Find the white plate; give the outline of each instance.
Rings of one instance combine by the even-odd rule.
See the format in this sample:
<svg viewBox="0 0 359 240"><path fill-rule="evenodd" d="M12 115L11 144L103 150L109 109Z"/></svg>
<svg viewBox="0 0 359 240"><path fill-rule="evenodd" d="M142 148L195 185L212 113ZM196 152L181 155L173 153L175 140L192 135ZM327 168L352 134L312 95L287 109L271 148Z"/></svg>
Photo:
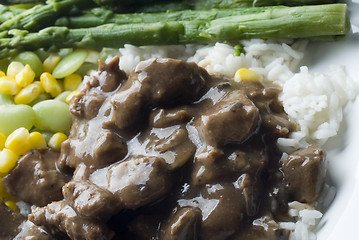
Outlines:
<svg viewBox="0 0 359 240"><path fill-rule="evenodd" d="M329 161L329 174L337 189L337 193L333 202L323 217L321 224L322 228L318 233L318 240L359 240L359 226L358 222L359 208L359 107L359 99L358 97L347 113L341 132L337 138L325 147L327 151L327 157ZM351 33L346 37L337 42L319 43L310 43L307 49L305 62L312 71L325 72L330 64L340 64L345 66L348 73L355 81L359 82L359 0L348 2L349 13L352 26Z"/></svg>

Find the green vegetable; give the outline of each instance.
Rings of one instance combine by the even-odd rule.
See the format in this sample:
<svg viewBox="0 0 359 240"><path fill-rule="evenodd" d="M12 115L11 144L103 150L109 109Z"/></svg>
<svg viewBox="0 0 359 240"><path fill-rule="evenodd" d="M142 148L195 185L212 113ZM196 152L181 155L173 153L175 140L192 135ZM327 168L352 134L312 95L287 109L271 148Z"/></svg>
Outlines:
<svg viewBox="0 0 359 240"><path fill-rule="evenodd" d="M0 5L0 23L1 23L15 17L17 15L26 10L23 9L21 8L11 8L7 6Z"/></svg>
<svg viewBox="0 0 359 240"><path fill-rule="evenodd" d="M243 54L245 51L244 52L243 46L239 45L235 45L234 47L235 53L234 55L236 56L240 56L242 52Z"/></svg>
<svg viewBox="0 0 359 240"><path fill-rule="evenodd" d="M98 68L98 64L96 63L97 64L90 62L84 62L81 66L75 73L80 75L81 76L89 75L91 71L96 71Z"/></svg>
<svg viewBox="0 0 359 240"><path fill-rule="evenodd" d="M33 109L35 113L35 127L39 129L54 132L62 132L66 134L69 132L71 125L71 117L69 109L69 106L65 103L61 101L57 100L52 100L48 100L42 101L34 105Z"/></svg>
<svg viewBox="0 0 359 240"><path fill-rule="evenodd" d="M7 105L14 104L13 97L10 95L2 93L0 93L0 105Z"/></svg>
<svg viewBox="0 0 359 240"><path fill-rule="evenodd" d="M33 110L30 106L21 104L19 105L0 105L0 132L6 135L8 135L12 132L18 128L23 127L27 129L31 129L34 124L35 120L35 114Z"/></svg>
<svg viewBox="0 0 359 240"><path fill-rule="evenodd" d="M35 99L30 103L27 105L33 106L38 103L45 100L50 99L51 96L47 93L43 93L41 94Z"/></svg>
<svg viewBox="0 0 359 240"><path fill-rule="evenodd" d="M195 0L197 1L189 0L182 1L166 2L161 2L142 4L133 6L131 11L138 12L156 12L177 11L186 9L203 10L213 9L214 8L219 9L223 9L227 8L229 9L241 7L275 6L278 5L294 6L314 4L323 4L334 3L334 0Z"/></svg>
<svg viewBox="0 0 359 240"><path fill-rule="evenodd" d="M333 3L336 1L332 0L199 0L195 1L187 0L193 3L195 7L195 9L199 9L222 8L230 8L233 6L268 6L282 5L293 6L301 5L314 4L320 4Z"/></svg>
<svg viewBox="0 0 359 240"><path fill-rule="evenodd" d="M77 50L73 52L64 57L56 66L52 73L53 76L58 79L63 78L73 73L79 69L86 59L88 55L88 51L86 50Z"/></svg>
<svg viewBox="0 0 359 240"><path fill-rule="evenodd" d="M20 62L24 65L28 64L35 73L35 76L38 78L41 74L43 71L43 67L42 63L40 59L36 54L32 52L27 51L19 54L12 60Z"/></svg>
<svg viewBox="0 0 359 240"><path fill-rule="evenodd" d="M113 14L112 11L101 8L95 8L91 10L91 12L78 16L70 17L63 17L58 19L54 24L58 26L66 26L70 28L86 28L111 23L118 25L140 23L151 23L173 21L184 21L203 20L208 21L224 17L248 14L258 13L266 11L265 7L252 8L250 7L241 7L243 8L223 9L197 10L198 11L191 10L187 10L171 12L149 13L140 13L118 14Z"/></svg>
<svg viewBox="0 0 359 240"><path fill-rule="evenodd" d="M35 4L40 3L44 3L47 1L45 0L3 0L4 2L4 4L27 4L31 3L33 4L37 3Z"/></svg>
<svg viewBox="0 0 359 240"><path fill-rule="evenodd" d="M152 23L130 24L119 25L113 24L108 24L90 28L70 29L66 27L51 27L44 29L38 33L30 33L7 38L0 38L0 57L6 56L13 50L37 49L43 47L54 47L59 48L66 47L98 49L104 47L109 47L118 48L125 44L142 45L153 45L176 44L197 43L204 44L218 42L234 42L241 39L258 38L311 38L318 37L325 38L341 36L347 33L350 26L348 18L347 4L328 4L323 5L292 7L279 6L271 7L267 7L265 11L257 13L225 17L208 21L203 20L185 21L173 21Z"/></svg>
<svg viewBox="0 0 359 240"><path fill-rule="evenodd" d="M0 32L5 30L18 29L22 30L23 29L31 31L37 31L45 27L53 25L58 17L67 15L77 13L81 10L84 10L92 7L108 5L109 4L117 8L121 8L121 6L125 6L129 4L140 3L149 3L152 1L144 0L123 0L119 1L115 0L49 0L44 4L38 4L27 10L19 12L19 14L13 14L13 17L4 18L4 21L0 25ZM26 0L22 3L35 2L37 1L31 0ZM4 9L8 12L10 10ZM9 0L8 3L12 3ZM14 0L17 2L22 2L18 1Z"/></svg>
<svg viewBox="0 0 359 240"><path fill-rule="evenodd" d="M59 94L59 95L55 97L55 100L62 101L62 102L66 102L66 99L71 92L72 91L65 91Z"/></svg>
<svg viewBox="0 0 359 240"><path fill-rule="evenodd" d="M47 143L48 143L50 139L53 135L55 133L48 131L40 131L44 138L46 142Z"/></svg>
<svg viewBox="0 0 359 240"><path fill-rule="evenodd" d="M0 32L3 31L13 29L25 29L35 31L42 29L42 28L53 24L57 17L69 14L71 12L78 11L78 9L84 9L92 6L91 3L93 2L86 0L49 0L47 4L43 5L39 4L18 14L14 17L3 22L0 26Z"/></svg>

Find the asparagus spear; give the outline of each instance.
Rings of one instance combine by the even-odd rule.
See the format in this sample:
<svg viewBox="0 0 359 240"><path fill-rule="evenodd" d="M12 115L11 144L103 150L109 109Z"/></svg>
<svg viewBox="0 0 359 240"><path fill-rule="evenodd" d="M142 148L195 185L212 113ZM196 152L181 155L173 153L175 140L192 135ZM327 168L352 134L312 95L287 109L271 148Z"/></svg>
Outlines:
<svg viewBox="0 0 359 240"><path fill-rule="evenodd" d="M199 0L195 2L195 9L221 8L230 8L234 5L244 4L242 5L245 6L248 4L247 6L271 6L280 5L295 6L299 5L316 4L321 4L332 3L335 1L333 0Z"/></svg>
<svg viewBox="0 0 359 240"><path fill-rule="evenodd" d="M195 1L191 0L183 0L185 1L169 2L161 2L153 4L145 4L137 5L133 6L132 12L164 12L168 10L172 11L176 11L188 9L201 10L206 10L216 8L220 9L227 8L232 8L257 6L272 6L279 5L294 6L314 4L323 4L334 3L336 0L199 0Z"/></svg>
<svg viewBox="0 0 359 240"><path fill-rule="evenodd" d="M47 1L45 0L3 0L3 4L11 5L18 4L30 4L28 3L35 4L44 3Z"/></svg>
<svg viewBox="0 0 359 240"><path fill-rule="evenodd" d="M135 45L155 45L197 43L204 44L218 42L234 42L241 39L256 38L302 38L323 37L343 35L349 31L349 23L346 4L329 4L323 5L292 7L277 6L267 8L264 12L235 16L225 17L208 21L203 20L185 21L173 21L144 24L126 24L122 25L108 24L90 28L70 29L66 27L49 27L37 33L9 32L15 35L11 38L0 38L0 58L16 50L35 50L39 48L56 48L69 47L98 49L104 47L118 48L127 43Z"/></svg>
<svg viewBox="0 0 359 240"><path fill-rule="evenodd" d="M133 4L134 2L139 3L159 2L165 0L49 0L44 4L39 4L17 15L13 18L6 21L0 24L0 32L13 29L23 29L31 31L37 31L45 27L53 25L57 18L61 16L68 15L74 12L91 8L97 6L101 6L109 4L114 8L119 9L129 4Z"/></svg>
<svg viewBox="0 0 359 240"><path fill-rule="evenodd" d="M119 25L125 24L142 23L167 22L168 21L182 21L203 20L208 21L224 17L231 16L249 14L264 12L269 8L263 7L258 7L254 8L250 7L241 7L243 8L225 9L195 10L186 10L170 12L150 13L139 13L119 14L115 14L109 10L101 8L94 8L90 12L80 16L66 17L59 18L55 23L56 26L65 26L71 28L85 28L97 26L105 24L112 23Z"/></svg>
<svg viewBox="0 0 359 240"><path fill-rule="evenodd" d="M39 30L54 23L55 20L60 16L67 14L72 11L76 11L78 9L85 9L88 7L92 7L92 1L88 0L49 0L47 4L43 5L39 4L15 16L15 17L4 22L0 26L0 31L4 31L12 29L25 29L35 31Z"/></svg>
<svg viewBox="0 0 359 240"><path fill-rule="evenodd" d="M25 11L25 9L17 8L11 8L7 6L4 6L0 5L0 23L4 22L5 21L13 18L17 15Z"/></svg>

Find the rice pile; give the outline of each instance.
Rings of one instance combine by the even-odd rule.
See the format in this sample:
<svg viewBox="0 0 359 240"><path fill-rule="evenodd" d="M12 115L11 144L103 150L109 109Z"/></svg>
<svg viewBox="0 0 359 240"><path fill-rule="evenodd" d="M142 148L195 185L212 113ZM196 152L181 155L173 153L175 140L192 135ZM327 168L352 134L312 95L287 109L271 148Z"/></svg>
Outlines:
<svg viewBox="0 0 359 240"><path fill-rule="evenodd" d="M290 120L298 124L298 131L294 132L287 138L278 139L278 146L283 150L289 153L294 150L312 144L323 146L329 138L337 135L343 118L343 112L346 105L356 97L358 88L353 80L349 78L342 66L331 66L326 73L311 73L306 66L300 66L308 41L291 41L261 40L253 40L240 42L244 47L245 52L239 56L235 56L234 46L218 43L212 46L185 45L177 46L150 46L138 47L127 45L120 49L120 68L128 73L141 61L153 57L168 57L181 59L194 62L203 67L210 73L220 74L232 78L239 68L247 68L256 72L262 76L264 81L279 84L283 89L280 99ZM289 213L297 222L288 222L274 223L280 228L291 230L290 240L316 240L315 230L322 213L317 210L319 206L311 206L297 202L291 202L289 206ZM334 198L335 191L333 187L326 186L322 199L330 199Z"/></svg>

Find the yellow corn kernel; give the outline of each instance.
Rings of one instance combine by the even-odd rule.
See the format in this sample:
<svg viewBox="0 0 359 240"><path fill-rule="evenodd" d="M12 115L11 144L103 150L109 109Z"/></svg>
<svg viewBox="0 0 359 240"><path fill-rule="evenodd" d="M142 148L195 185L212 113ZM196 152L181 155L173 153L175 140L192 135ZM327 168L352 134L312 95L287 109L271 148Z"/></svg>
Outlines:
<svg viewBox="0 0 359 240"><path fill-rule="evenodd" d="M66 97L65 101L68 105L71 100L72 98L73 97L79 94L81 92L79 90L75 90L73 91Z"/></svg>
<svg viewBox="0 0 359 240"><path fill-rule="evenodd" d="M0 78L0 93L6 93L4 94L14 95L18 92L18 88L13 78L6 76Z"/></svg>
<svg viewBox="0 0 359 240"><path fill-rule="evenodd" d="M6 76L6 74L2 71L0 69L0 78Z"/></svg>
<svg viewBox="0 0 359 240"><path fill-rule="evenodd" d="M54 134L53 135L49 140L48 145L48 146L57 151L60 151L62 142L63 142L68 138L64 133L58 132Z"/></svg>
<svg viewBox="0 0 359 240"><path fill-rule="evenodd" d="M30 103L38 97L42 92L42 86L39 84L33 83L20 90L20 91L14 98L14 102L17 104L28 104Z"/></svg>
<svg viewBox="0 0 359 240"><path fill-rule="evenodd" d="M9 77L15 78L16 75L20 72L21 72L24 67L24 65L20 62L14 61L10 63L7 69L7 71L6 75Z"/></svg>
<svg viewBox="0 0 359 240"><path fill-rule="evenodd" d="M5 146L6 136L0 132L0 150L2 150Z"/></svg>
<svg viewBox="0 0 359 240"><path fill-rule="evenodd" d="M260 81L262 80L262 76L253 71L246 68L241 68L235 73L234 80L239 82L240 81Z"/></svg>
<svg viewBox="0 0 359 240"><path fill-rule="evenodd" d="M31 149L31 146L29 140L30 135L28 130L24 127L20 127L11 133L7 138L5 142L5 148L6 148L14 152L15 154L20 155L24 155L27 151Z"/></svg>
<svg viewBox="0 0 359 240"><path fill-rule="evenodd" d="M4 201L5 205L14 211L19 211L19 209L15 202L13 201L5 201L5 203Z"/></svg>
<svg viewBox="0 0 359 240"><path fill-rule="evenodd" d="M51 55L44 60L43 64L43 68L44 72L48 72L52 73L53 70L60 61L61 59L62 58L58 55L53 54Z"/></svg>
<svg viewBox="0 0 359 240"><path fill-rule="evenodd" d="M68 91L72 91L76 90L81 83L82 81L82 77L78 74L70 74L64 78L64 89Z"/></svg>
<svg viewBox="0 0 359 240"><path fill-rule="evenodd" d="M40 81L35 81L31 84L35 84L38 85L38 86L40 90L40 94L45 92L45 91Z"/></svg>
<svg viewBox="0 0 359 240"><path fill-rule="evenodd" d="M45 139L41 133L39 132L31 132L29 138L29 142L31 146L32 149L37 149L41 150L46 149L47 145Z"/></svg>
<svg viewBox="0 0 359 240"><path fill-rule="evenodd" d="M25 66L20 72L16 74L15 79L17 85L21 87L25 87L32 83L35 77L35 73L27 63Z"/></svg>
<svg viewBox="0 0 359 240"><path fill-rule="evenodd" d="M6 173L8 173L16 166L18 158L18 155L11 150L10 149L4 148L0 153L0 173L8 174Z"/></svg>
<svg viewBox="0 0 359 240"><path fill-rule="evenodd" d="M60 84L50 73L46 72L43 72L40 77L40 81L44 90L48 93L53 97L55 97L59 95L62 91L61 85Z"/></svg>

